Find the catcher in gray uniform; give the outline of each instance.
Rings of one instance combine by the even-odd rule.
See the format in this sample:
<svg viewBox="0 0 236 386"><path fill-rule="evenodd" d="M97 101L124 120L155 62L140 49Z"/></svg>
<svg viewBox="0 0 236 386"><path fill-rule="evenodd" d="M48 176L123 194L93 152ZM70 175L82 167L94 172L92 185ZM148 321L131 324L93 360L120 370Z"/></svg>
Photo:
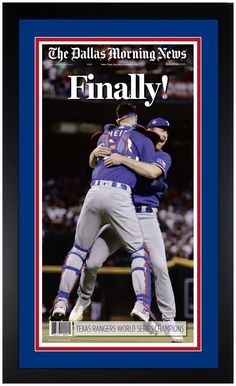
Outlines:
<svg viewBox="0 0 236 386"><path fill-rule="evenodd" d="M99 232L105 224L111 224L114 230L131 257L132 277L133 288L136 295L136 301L131 316L148 322L150 313L151 291L150 259L132 201L131 190L136 184L138 176L130 169L120 164L110 168L105 165L106 159L100 158L97 163L92 173L91 186L87 194L76 226L75 241L64 262L59 287L50 318L51 321L63 320L67 313L71 291L80 279L82 269ZM110 156L114 153L140 159L139 165L142 169L143 162L150 163L149 167L157 178L162 170L153 162L155 151L152 141L138 131L137 116L134 106L127 104L120 104L117 108L118 127L112 124L105 125L104 130L97 144L108 149Z"/></svg>
<svg viewBox="0 0 236 386"><path fill-rule="evenodd" d="M148 179L143 177L145 172L140 171L139 161L134 160L122 155L114 153L107 157L108 149L98 147L90 154L90 166L95 166L98 157L106 157L104 164L109 168L118 165L123 165L141 175L133 192L133 200L139 222L144 238L144 240L150 253L150 262L153 270L155 283L155 292L158 306L161 312L163 321L174 322L176 312L174 295L168 271L164 243L163 239L157 218L157 212L162 195L167 189L166 179L168 171L171 165L171 159L168 153L162 151L162 148L165 144L168 138L169 132L172 128L166 120L162 118L156 118L149 122L147 126L147 131L151 133L152 139L155 143L155 164L162 170L162 174L156 179L150 175ZM98 267L101 267L108 257L118 250L122 245L113 228L109 225L105 225L101 230L93 246L85 268L82 273L80 284L78 291L78 300L70 315L69 320L74 321L82 320L84 310L89 306L94 289ZM183 338L179 336L171 336L172 342L182 342ZM146 163L145 166L148 171L150 165Z"/></svg>

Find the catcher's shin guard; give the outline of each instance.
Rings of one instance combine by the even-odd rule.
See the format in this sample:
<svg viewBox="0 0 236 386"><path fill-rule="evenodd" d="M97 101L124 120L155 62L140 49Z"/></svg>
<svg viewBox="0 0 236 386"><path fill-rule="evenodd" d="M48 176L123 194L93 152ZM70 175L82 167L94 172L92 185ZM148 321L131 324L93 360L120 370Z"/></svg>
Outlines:
<svg viewBox="0 0 236 386"><path fill-rule="evenodd" d="M132 278L133 286L136 296L136 300L143 303L150 310L151 296L151 284L150 261L150 257L145 245L144 244L141 248L135 251L131 254L132 264L131 263L132 273Z"/></svg>
<svg viewBox="0 0 236 386"><path fill-rule="evenodd" d="M77 244L75 242L67 257L64 264L62 273L61 278L57 299L63 299L68 301L69 295L81 273L81 270L84 264L89 251L82 248Z"/></svg>

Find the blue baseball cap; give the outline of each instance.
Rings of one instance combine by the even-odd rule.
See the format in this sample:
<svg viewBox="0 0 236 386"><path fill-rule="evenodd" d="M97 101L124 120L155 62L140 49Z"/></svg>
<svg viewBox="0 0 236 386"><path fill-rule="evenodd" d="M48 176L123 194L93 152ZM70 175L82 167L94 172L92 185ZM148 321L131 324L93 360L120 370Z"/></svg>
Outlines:
<svg viewBox="0 0 236 386"><path fill-rule="evenodd" d="M163 119L165 118L157 117L159 118L155 118L150 121L147 126L146 129L151 128L158 127L164 129L168 131L174 129L167 120Z"/></svg>

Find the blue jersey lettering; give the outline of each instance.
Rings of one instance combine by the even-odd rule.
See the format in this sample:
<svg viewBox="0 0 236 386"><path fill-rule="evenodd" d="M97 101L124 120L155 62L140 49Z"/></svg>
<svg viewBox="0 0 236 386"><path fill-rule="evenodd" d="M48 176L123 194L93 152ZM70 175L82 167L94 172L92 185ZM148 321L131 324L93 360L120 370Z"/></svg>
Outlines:
<svg viewBox="0 0 236 386"><path fill-rule="evenodd" d="M148 138L139 132L134 129L129 134L127 138L126 148L124 153L122 152L121 154L126 154L132 158L142 160L140 161L151 163L155 162L154 155L155 157L155 150L152 141ZM104 164L103 159L100 159L97 164L92 174L92 180L108 180L116 182L124 183L128 185L133 188L137 181L137 176L133 171L122 165L114 166L110 168L106 168ZM130 130L130 127L126 126L119 126L117 127L112 127L109 131L109 138L108 136L109 146L113 152L117 152L120 140L123 134ZM98 144L103 143L103 135L98 139Z"/></svg>

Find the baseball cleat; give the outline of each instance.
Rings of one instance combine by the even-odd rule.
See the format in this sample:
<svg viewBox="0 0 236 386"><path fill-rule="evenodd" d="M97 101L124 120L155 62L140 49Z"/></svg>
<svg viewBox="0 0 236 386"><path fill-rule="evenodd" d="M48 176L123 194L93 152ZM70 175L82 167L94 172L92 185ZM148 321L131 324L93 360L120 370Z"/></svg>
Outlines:
<svg viewBox="0 0 236 386"><path fill-rule="evenodd" d="M130 314L130 316L134 319L132 320L139 321L143 321L148 322L150 315L149 316L149 311L143 303L137 301L133 309Z"/></svg>
<svg viewBox="0 0 236 386"><path fill-rule="evenodd" d="M179 335L174 335L173 336L174 332L166 332L165 335L169 337L170 337L171 343L183 343L183 336ZM157 336L158 336L158 334L156 330L156 323L152 321L150 324L149 324L152 330L151 333ZM166 321L166 323L170 323L171 326L175 326L175 321L171 320L172 321Z"/></svg>
<svg viewBox="0 0 236 386"><path fill-rule="evenodd" d="M49 318L50 321L60 321L64 320L65 315L66 313L66 309L63 307L58 307L56 306L53 311L52 315Z"/></svg>
<svg viewBox="0 0 236 386"><path fill-rule="evenodd" d="M183 336L170 336L171 342L174 343L183 343Z"/></svg>
<svg viewBox="0 0 236 386"><path fill-rule="evenodd" d="M170 337L171 341L171 343L183 343L183 336L179 335L174 335L177 333L173 331L172 333L172 331L166 334L166 335ZM172 326L173 330L175 327L175 322L174 320L170 320L165 322Z"/></svg>
<svg viewBox="0 0 236 386"><path fill-rule="evenodd" d="M63 301L65 300L57 299L55 302L53 310L51 315L49 318L50 321L60 321L64 320L66 314L67 306L67 302Z"/></svg>
<svg viewBox="0 0 236 386"><path fill-rule="evenodd" d="M77 301L69 316L69 321L74 322L81 321L83 318L83 313L86 308L90 305L91 301L91 299L84 300L79 297L77 300Z"/></svg>

